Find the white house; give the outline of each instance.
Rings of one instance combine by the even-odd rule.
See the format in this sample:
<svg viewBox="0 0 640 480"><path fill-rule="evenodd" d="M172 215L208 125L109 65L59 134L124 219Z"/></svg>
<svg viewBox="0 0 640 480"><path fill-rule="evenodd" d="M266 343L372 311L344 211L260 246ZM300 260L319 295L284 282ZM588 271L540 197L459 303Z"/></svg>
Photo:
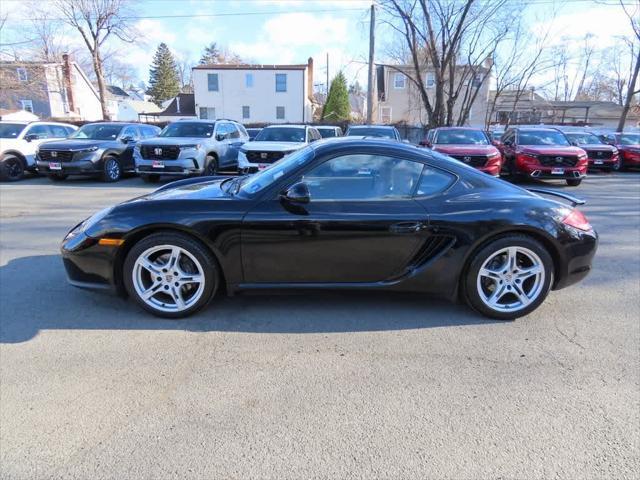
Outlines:
<svg viewBox="0 0 640 480"><path fill-rule="evenodd" d="M77 120L102 120L102 111L98 93L81 67L67 55L62 55L62 62L45 62L23 61L0 62L0 108L11 110L18 109L32 113L42 119Z"/></svg>
<svg viewBox="0 0 640 480"><path fill-rule="evenodd" d="M313 61L310 57L307 64L291 65L269 65L223 64L199 65L193 68L192 77L196 114L201 118L229 118L245 123L301 123L313 121Z"/></svg>

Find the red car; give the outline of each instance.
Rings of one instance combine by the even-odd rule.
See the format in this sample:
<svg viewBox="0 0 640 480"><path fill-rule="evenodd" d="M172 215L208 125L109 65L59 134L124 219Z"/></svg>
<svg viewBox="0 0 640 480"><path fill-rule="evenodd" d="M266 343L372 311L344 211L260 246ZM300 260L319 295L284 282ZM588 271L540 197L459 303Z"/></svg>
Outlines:
<svg viewBox="0 0 640 480"><path fill-rule="evenodd" d="M606 134L601 137L604 141L617 148L619 152L620 162L620 168L633 167L640 167L640 132L622 132L624 133Z"/></svg>
<svg viewBox="0 0 640 480"><path fill-rule="evenodd" d="M513 127L507 130L503 136L500 143L504 160L505 171L513 178L522 177L545 179L564 179L569 186L578 186L587 173L588 163L588 157L586 151L576 146L572 146L566 136L559 130L552 128Z"/></svg>
<svg viewBox="0 0 640 480"><path fill-rule="evenodd" d="M593 133L585 131L564 131L565 135L573 145L577 146L585 150L588 156L588 164L589 168L611 170L619 170L620 166L620 161L617 148L606 143Z"/></svg>
<svg viewBox="0 0 640 480"><path fill-rule="evenodd" d="M497 147L491 144L490 139L484 131L479 129L456 127L444 127L430 130L425 140L419 143L422 145L444 154L478 169L493 176L499 176L502 164L502 155Z"/></svg>

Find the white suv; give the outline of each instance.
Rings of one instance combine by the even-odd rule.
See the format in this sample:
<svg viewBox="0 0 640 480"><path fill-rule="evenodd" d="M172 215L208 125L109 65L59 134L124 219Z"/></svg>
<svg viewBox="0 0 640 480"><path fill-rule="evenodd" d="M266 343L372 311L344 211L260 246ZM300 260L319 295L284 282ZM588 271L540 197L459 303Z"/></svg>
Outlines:
<svg viewBox="0 0 640 480"><path fill-rule="evenodd" d="M45 141L66 138L78 128L68 124L53 122L40 122L0 121L0 180L7 181L15 181L21 179L26 171L36 171L35 154L39 145Z"/></svg>

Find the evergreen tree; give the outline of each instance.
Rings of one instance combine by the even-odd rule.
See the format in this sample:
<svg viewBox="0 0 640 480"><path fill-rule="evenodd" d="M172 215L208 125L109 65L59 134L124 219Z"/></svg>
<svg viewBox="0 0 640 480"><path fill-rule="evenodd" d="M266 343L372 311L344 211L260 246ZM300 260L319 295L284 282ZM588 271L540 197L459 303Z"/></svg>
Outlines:
<svg viewBox="0 0 640 480"><path fill-rule="evenodd" d="M180 89L179 77L175 61L171 52L165 43L161 43L157 48L152 65L150 69L149 86L147 93L152 97L152 101L160 106L163 101L173 98L179 93Z"/></svg>
<svg viewBox="0 0 640 480"><path fill-rule="evenodd" d="M322 119L332 121L342 121L350 119L350 111L351 111L346 79L340 71L332 81L327 99L323 109Z"/></svg>
<svg viewBox="0 0 640 480"><path fill-rule="evenodd" d="M220 50L217 45L215 41L206 46L199 61L200 65L221 63L219 61L220 54Z"/></svg>

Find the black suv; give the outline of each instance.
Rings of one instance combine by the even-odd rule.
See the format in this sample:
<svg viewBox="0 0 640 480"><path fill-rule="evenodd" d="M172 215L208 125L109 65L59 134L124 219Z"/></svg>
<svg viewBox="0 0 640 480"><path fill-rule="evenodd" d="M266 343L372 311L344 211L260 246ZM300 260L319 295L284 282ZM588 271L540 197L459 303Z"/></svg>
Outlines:
<svg viewBox="0 0 640 480"><path fill-rule="evenodd" d="M41 143L36 155L38 172L48 175L51 180L63 180L70 175L99 175L105 182L114 182L119 180L124 172L134 172L133 148L139 140L155 136L161 131L158 127L143 124L112 122L101 122L84 125L65 140Z"/></svg>

